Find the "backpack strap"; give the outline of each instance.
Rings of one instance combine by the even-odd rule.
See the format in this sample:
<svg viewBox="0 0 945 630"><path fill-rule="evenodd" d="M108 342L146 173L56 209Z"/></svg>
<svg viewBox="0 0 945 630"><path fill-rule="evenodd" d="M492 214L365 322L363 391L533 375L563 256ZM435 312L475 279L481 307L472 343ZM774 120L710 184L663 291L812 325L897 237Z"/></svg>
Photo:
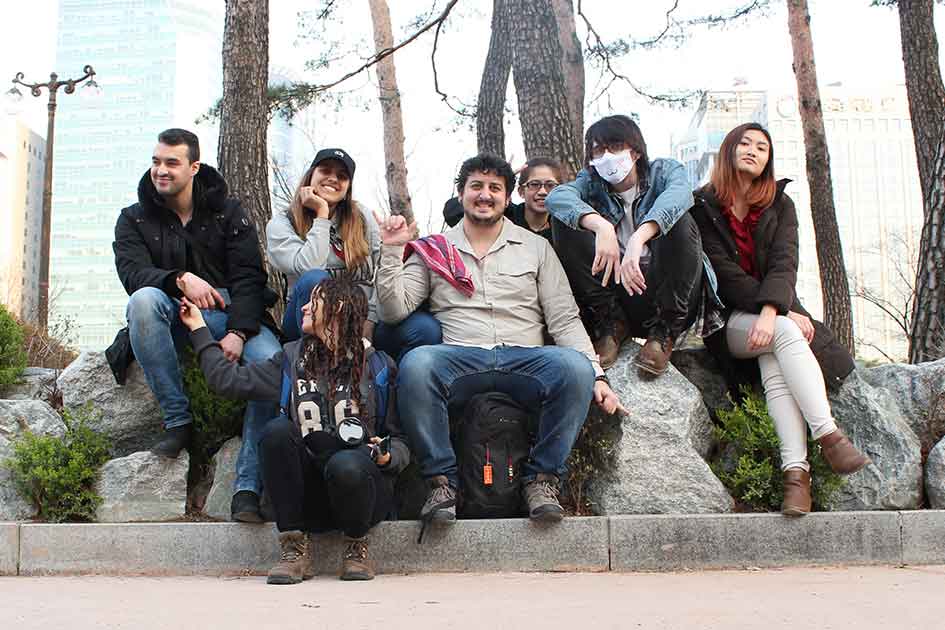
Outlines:
<svg viewBox="0 0 945 630"><path fill-rule="evenodd" d="M374 416L375 434L380 435L386 434L386 418L389 399L389 390L392 378L392 371L389 364L390 358L383 352L371 348L367 354L367 361L374 392Z"/></svg>
<svg viewBox="0 0 945 630"><path fill-rule="evenodd" d="M287 352L283 354L282 378L280 404L280 411L287 417L291 417L288 410L289 405L291 401L292 382L290 366Z"/></svg>

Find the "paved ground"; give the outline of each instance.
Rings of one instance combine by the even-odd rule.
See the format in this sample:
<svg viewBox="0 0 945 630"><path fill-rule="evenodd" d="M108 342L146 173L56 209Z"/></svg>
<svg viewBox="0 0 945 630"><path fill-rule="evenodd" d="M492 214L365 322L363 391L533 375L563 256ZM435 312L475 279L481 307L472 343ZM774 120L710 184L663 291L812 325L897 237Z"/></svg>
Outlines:
<svg viewBox="0 0 945 630"><path fill-rule="evenodd" d="M549 628L589 630L648 628L737 629L900 630L942 628L945 622L945 566L917 567L793 568L789 569L651 574L488 574L384 576L368 583L345 583L324 577L293 587L266 586L264 578L110 578L102 577L0 578L0 630L112 628L209 630L213 629L368 628L372 630L469 628L483 630Z"/></svg>

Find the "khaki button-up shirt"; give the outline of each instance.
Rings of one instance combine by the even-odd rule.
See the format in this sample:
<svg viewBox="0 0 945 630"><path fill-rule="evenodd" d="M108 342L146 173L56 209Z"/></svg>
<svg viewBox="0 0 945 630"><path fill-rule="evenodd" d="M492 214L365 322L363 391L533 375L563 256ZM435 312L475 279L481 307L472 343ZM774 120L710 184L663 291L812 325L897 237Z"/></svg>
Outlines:
<svg viewBox="0 0 945 630"><path fill-rule="evenodd" d="M531 347L544 345L544 334L546 330L558 346L573 348L585 354L592 363L596 374L603 374L596 353L584 327L563 267L547 240L503 218L502 232L487 253L480 259L469 244L463 229L464 220L443 234L455 245L475 287L474 294L468 298L438 274L431 271L419 255L413 255L403 263L403 246L382 246L375 283L381 321L392 324L400 323L429 297L431 313L440 321L444 343L489 348L499 345Z"/></svg>

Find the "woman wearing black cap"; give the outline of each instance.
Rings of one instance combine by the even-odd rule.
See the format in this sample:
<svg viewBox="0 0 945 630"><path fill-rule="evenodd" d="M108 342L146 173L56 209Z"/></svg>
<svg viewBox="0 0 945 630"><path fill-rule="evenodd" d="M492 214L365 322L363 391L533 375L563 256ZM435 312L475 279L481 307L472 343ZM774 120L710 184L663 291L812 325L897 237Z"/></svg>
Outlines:
<svg viewBox="0 0 945 630"><path fill-rule="evenodd" d="M267 226L267 249L273 265L287 275L289 300L283 320L283 334L288 341L301 337L301 323L298 319L299 305L307 302L313 288L330 274L346 272L363 286L369 302L368 320L365 325L364 336L395 357L416 346L441 342L439 323L428 313L420 312L395 327L382 324L375 330L378 319L372 280L380 246L378 228L370 212L354 201L352 193L355 162L346 151L338 148L321 149L300 180L291 204L285 212L275 214Z"/></svg>

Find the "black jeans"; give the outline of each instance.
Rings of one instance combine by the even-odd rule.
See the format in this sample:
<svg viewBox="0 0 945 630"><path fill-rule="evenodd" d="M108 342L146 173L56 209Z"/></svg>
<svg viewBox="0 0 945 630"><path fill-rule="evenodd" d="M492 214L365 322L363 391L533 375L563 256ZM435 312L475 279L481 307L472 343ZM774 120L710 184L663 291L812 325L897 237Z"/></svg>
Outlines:
<svg viewBox="0 0 945 630"><path fill-rule="evenodd" d="M643 270L647 287L643 295L631 295L620 285L611 280L606 287L601 285L601 274L594 276L591 271L595 253L595 236L593 232L581 229L575 230L557 220L553 221L554 247L564 267L586 328L594 340L613 332L618 298L630 334L635 337L647 337L651 330L660 328L674 337L688 328L696 319L702 297L703 269L701 237L696 223L688 213L680 218L669 232L653 239L647 244L651 253L649 264Z"/></svg>
<svg viewBox="0 0 945 630"><path fill-rule="evenodd" d="M299 428L292 421L284 417L271 421L259 444L263 482L276 513L279 532L296 530L318 532L341 530L345 535L356 538L364 536L372 527L393 512L393 478L383 473L369 456L366 448L343 448L334 436L321 431L308 435L303 442Z"/></svg>

